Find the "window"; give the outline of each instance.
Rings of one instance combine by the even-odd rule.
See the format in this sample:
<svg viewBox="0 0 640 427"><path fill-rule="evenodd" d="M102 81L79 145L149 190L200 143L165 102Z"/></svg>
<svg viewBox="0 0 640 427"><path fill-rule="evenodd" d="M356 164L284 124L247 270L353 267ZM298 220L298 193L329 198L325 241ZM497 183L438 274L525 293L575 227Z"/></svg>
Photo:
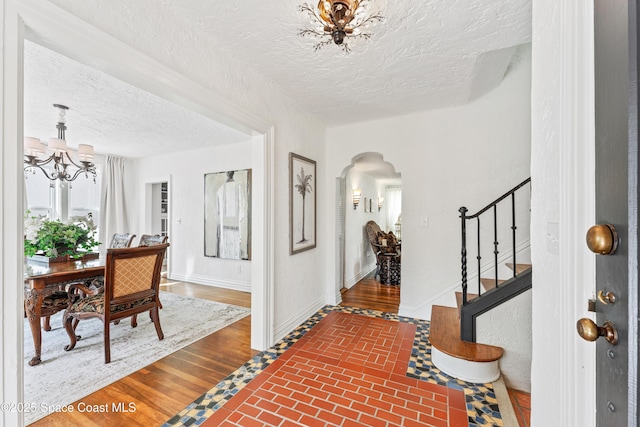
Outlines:
<svg viewBox="0 0 640 427"><path fill-rule="evenodd" d="M54 207L53 196L53 189L49 180L44 174L39 171L35 171L35 173L29 173L25 174L25 201L26 209L30 211L32 216L46 216L50 218L54 218L53 205Z"/></svg>
<svg viewBox="0 0 640 427"><path fill-rule="evenodd" d="M86 178L81 175L76 180L71 183L71 187L68 191L69 216L85 216L91 212L93 220L97 226L100 222L100 206L101 184L101 173L100 166L96 164L97 175L95 185L92 178Z"/></svg>
<svg viewBox="0 0 640 427"><path fill-rule="evenodd" d="M95 183L91 177L87 178L81 174L74 182L50 181L44 174L37 170L35 174L29 173L25 175L26 206L33 216L41 215L65 221L72 216L86 216L90 212L96 225L100 224L101 166L96 164L97 175Z"/></svg>

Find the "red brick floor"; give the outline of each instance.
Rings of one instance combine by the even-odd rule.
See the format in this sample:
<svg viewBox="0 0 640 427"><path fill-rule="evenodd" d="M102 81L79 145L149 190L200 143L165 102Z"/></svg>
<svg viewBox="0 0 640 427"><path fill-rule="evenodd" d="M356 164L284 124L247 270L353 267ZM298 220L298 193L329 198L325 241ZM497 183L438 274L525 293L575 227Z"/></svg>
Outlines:
<svg viewBox="0 0 640 427"><path fill-rule="evenodd" d="M206 426L283 426L417 426L468 427L468 421L464 393L458 390L407 377L406 373L416 329L415 325L353 314L332 312L201 425Z"/></svg>

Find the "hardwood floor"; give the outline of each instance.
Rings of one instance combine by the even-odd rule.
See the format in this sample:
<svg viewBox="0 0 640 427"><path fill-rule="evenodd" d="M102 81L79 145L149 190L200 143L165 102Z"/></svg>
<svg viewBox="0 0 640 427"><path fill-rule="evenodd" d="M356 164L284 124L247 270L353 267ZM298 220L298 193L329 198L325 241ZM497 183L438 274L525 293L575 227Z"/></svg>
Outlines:
<svg viewBox="0 0 640 427"><path fill-rule="evenodd" d="M258 352L250 349L250 317L247 317L184 348L76 402L74 408L80 401L87 405L109 405L123 403L124 407L135 406L135 412L90 412L54 413L32 424L33 427L102 426L122 425L131 426L158 426L165 422L242 365ZM361 281L342 294L342 305L398 313L400 286L387 286L369 278ZM247 293L200 285L169 281L160 287L164 291L236 305L250 307L251 294ZM76 367L81 371L91 367ZM60 375L69 375L74 368L70 367L70 372Z"/></svg>
<svg viewBox="0 0 640 427"><path fill-rule="evenodd" d="M76 410L72 413L54 413L32 424L37 427L52 426L145 426L157 426L162 424L234 371L257 353L250 349L250 316L249 316L190 345L76 402L75 409L79 401L87 405L107 405L111 411L112 404L124 403L126 409L132 403L135 407L135 412L81 412ZM242 306L250 307L251 293L233 291L224 289L186 283L169 282L161 286L164 291ZM69 367L69 372L61 373L61 376L79 374L86 369L91 369L89 362L87 366Z"/></svg>
<svg viewBox="0 0 640 427"><path fill-rule="evenodd" d="M384 285L370 276L360 281L346 291L343 289L341 306L350 306L387 312L398 314L400 298L400 286L394 286Z"/></svg>

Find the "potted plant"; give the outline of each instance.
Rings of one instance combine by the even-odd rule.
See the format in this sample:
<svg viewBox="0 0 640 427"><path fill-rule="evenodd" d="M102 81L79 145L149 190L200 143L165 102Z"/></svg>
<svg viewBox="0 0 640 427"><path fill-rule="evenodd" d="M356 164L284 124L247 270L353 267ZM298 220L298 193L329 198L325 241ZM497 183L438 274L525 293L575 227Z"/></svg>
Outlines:
<svg viewBox="0 0 640 427"><path fill-rule="evenodd" d="M85 216L71 217L66 223L59 220L51 220L43 216L28 216L28 210L25 225L24 252L25 256L49 262L64 261L70 258L75 259L93 251L100 244L94 238L96 227L93 222L91 214Z"/></svg>

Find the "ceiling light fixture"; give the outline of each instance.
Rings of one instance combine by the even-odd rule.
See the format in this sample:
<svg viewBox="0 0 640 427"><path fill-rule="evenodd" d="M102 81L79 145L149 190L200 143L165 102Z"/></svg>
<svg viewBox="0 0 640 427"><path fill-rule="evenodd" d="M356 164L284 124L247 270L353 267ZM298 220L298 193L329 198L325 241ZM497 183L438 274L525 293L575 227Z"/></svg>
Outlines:
<svg viewBox="0 0 640 427"><path fill-rule="evenodd" d="M369 31L370 27L383 20L383 16L377 11L371 11L371 0L320 0L316 8L307 3L299 6L299 10L309 16L311 26L300 30L298 35L321 40L315 45L314 51L333 42L337 45L341 45L346 53L351 51L347 41L353 41L358 38L368 39L372 36Z"/></svg>
<svg viewBox="0 0 640 427"><path fill-rule="evenodd" d="M96 168L92 161L94 157L94 149L92 145L83 144L79 144L77 151L80 164L74 162L68 150L65 138L66 124L66 112L69 108L63 105L57 104L52 105L59 110L59 116L57 126L58 134L58 138L50 138L48 146L43 143L37 138L27 137L24 138L24 171L26 176L27 172L31 172L35 174L37 169L41 170L48 179L52 181L58 180L62 182L66 181L70 182L75 180L83 172L88 179L91 174L95 184L96 180ZM54 152L47 158L41 161L40 156L45 155L47 147ZM43 166L51 163L54 169L48 171ZM71 166L77 168L74 173Z"/></svg>

